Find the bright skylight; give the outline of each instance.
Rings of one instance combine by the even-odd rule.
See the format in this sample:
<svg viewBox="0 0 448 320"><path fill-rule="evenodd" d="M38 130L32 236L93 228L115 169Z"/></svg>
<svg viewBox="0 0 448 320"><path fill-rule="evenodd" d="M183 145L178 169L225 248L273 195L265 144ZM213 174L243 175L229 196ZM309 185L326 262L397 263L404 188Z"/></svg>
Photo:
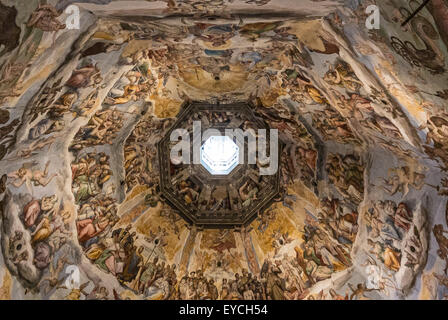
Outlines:
<svg viewBox="0 0 448 320"><path fill-rule="evenodd" d="M201 164L213 175L227 175L238 165L239 161L239 147L227 136L212 136L207 139L201 148Z"/></svg>

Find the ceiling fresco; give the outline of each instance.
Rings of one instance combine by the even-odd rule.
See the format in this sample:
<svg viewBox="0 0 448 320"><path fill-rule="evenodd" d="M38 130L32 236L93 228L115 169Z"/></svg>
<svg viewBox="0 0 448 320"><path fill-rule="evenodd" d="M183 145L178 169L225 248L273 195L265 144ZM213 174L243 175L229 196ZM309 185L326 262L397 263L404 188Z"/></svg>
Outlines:
<svg viewBox="0 0 448 320"><path fill-rule="evenodd" d="M418 8L422 1L326 0L163 0L159 1L69 0L0 0L0 299L47 299L90 300L115 299L288 300L447 299L448 295L448 24L448 0L432 0L403 27L402 22ZM189 124L198 119L210 127L229 126L277 129L280 144L276 176L259 176L253 167L236 168L220 183L215 183L205 168L190 169L172 162L160 143L183 118ZM193 215L211 218L254 207L247 222L209 228L182 215L184 206ZM378 30L366 28L367 6L376 4L381 18ZM79 10L79 27L72 27L71 5ZM195 104L211 106L196 113L187 108ZM70 273L76 268L78 280Z"/></svg>
<svg viewBox="0 0 448 320"><path fill-rule="evenodd" d="M173 207L187 222L201 228L218 228L222 229L246 226L256 218L257 214L266 210L278 195L280 190L280 174L277 167L274 174L263 174L261 168L266 168L267 161L263 162L261 157L250 160L252 152L256 151L250 141L255 141L260 129L266 132L269 128L261 119L256 117L251 110L253 106L241 103L213 105L201 103L187 103L177 117L177 122L166 132L165 137L158 142L160 196ZM185 154L186 160L179 156L173 156L173 149L179 142L171 139L178 131L183 137L187 133L194 138ZM238 132L233 130L240 130L242 134L246 132L253 133L252 140L249 136L244 142L236 140ZM195 138L205 143L198 143L200 160L195 163ZM152 193L147 200L155 202L159 195ZM229 130L235 131L235 136L231 138L224 133ZM229 148L220 143L221 140L230 143ZM212 168L214 158L220 166ZM270 145L271 141L267 141L266 149L271 150ZM281 152L277 145L277 158ZM215 137L210 130L217 130Z"/></svg>

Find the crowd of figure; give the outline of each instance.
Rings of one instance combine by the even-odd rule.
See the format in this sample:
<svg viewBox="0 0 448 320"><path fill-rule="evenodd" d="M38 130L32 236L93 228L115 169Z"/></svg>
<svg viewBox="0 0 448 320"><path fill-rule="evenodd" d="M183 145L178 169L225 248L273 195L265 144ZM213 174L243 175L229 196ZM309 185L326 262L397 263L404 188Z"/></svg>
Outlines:
<svg viewBox="0 0 448 320"><path fill-rule="evenodd" d="M157 150L156 144L162 137L164 133L169 127L173 120L171 119L159 119L150 115L150 117L139 121L125 142L124 151L125 184L125 191L128 192L138 185L153 184L158 181Z"/></svg>
<svg viewBox="0 0 448 320"><path fill-rule="evenodd" d="M322 137L325 141L332 140L340 143L347 144L353 143L354 144L359 144L360 140L354 136L354 134L350 126L345 118L337 111L332 107L327 104L323 110L317 110L313 112L312 117L312 122L314 127L321 133Z"/></svg>
<svg viewBox="0 0 448 320"><path fill-rule="evenodd" d="M121 78L116 86L109 92L109 96L105 99L104 103L110 105L118 105L140 100L147 101L149 98L156 82L149 70L148 63L143 63L129 71Z"/></svg>
<svg viewBox="0 0 448 320"><path fill-rule="evenodd" d="M387 118L376 113L371 100L362 96L360 92L362 88L362 83L358 78L349 64L337 58L334 64L329 66L329 69L323 78L328 84L338 86L344 89L342 92L335 90L333 92L338 100L337 104L339 109L346 115L350 116L351 121L357 121L361 124L363 129L372 131L389 138L401 139L402 136L398 128ZM344 95L347 94L348 98Z"/></svg>
<svg viewBox="0 0 448 320"><path fill-rule="evenodd" d="M331 182L335 188L344 198L349 199L358 204L363 200L364 188L364 164L362 158L355 154L342 155L334 153L330 153L328 156L326 166L329 182Z"/></svg>
<svg viewBox="0 0 448 320"><path fill-rule="evenodd" d="M350 205L343 205L341 200L324 198L321 201L320 209L317 217L310 213L306 216L303 237L304 242L298 253L300 252L302 259L302 265L312 284L330 277L332 273L346 269L352 265L350 252L358 230L358 216L357 211L352 209Z"/></svg>
<svg viewBox="0 0 448 320"><path fill-rule="evenodd" d="M299 179L309 188L314 191L317 185L316 171L318 154L313 137L310 134L298 117L295 111L292 111L283 104L278 103L269 108L258 105L255 110L272 129L277 129L279 133L279 138L284 145L280 158L281 164L282 180L285 185L293 183L295 179Z"/></svg>
<svg viewBox="0 0 448 320"><path fill-rule="evenodd" d="M441 114L439 115L435 115L428 118L427 123L422 125L419 129L427 129L426 139L425 152L433 158L437 158L442 163L444 171L448 166L448 151L447 147L448 137L448 120L447 122L448 114Z"/></svg>
<svg viewBox="0 0 448 320"><path fill-rule="evenodd" d="M70 213L63 208L55 194L50 196L45 196L40 199L33 199L27 202L23 208L22 214L20 217L23 224L30 233L31 237L31 244L35 254L28 253L25 248L19 254L16 251L13 255L15 264L28 258L28 254L33 255L33 264L39 269L45 269L51 263L53 255L70 239L71 232L68 226L70 218ZM18 241L22 238L16 231L16 236L10 239L10 251L18 250L19 246L15 246L14 242ZM27 198L33 198L28 195Z"/></svg>
<svg viewBox="0 0 448 320"><path fill-rule="evenodd" d="M112 144L118 133L122 128L124 119L123 114L117 110L108 109L99 111L92 116L87 124L79 129L69 149L78 151L83 148L97 145Z"/></svg>
<svg viewBox="0 0 448 320"><path fill-rule="evenodd" d="M303 259L297 247L297 257L289 257L285 255L282 259L270 260L265 260L259 274L254 274L243 268L241 274L235 272L232 278L228 277L219 278L207 276L202 269L181 273L176 264L168 264L157 256L150 257L155 250L149 250L135 244L137 237L129 225L125 228L119 228L111 232L111 236L108 240L108 246L103 242L93 246L86 252L88 258L104 271L111 273L121 282L123 286L137 294L150 299L183 300L261 300L296 300L303 299L309 294L309 289L315 282L327 278L322 277L310 268L310 258L305 255L308 262L306 271L301 271ZM159 246L161 242L154 242L153 246ZM148 251L152 252L146 257L144 253ZM154 240L163 241L156 238Z"/></svg>
<svg viewBox="0 0 448 320"><path fill-rule="evenodd" d="M79 207L76 222L79 242L86 248L97 242L102 235L106 233L118 221L116 200L106 193L104 185L112 177L112 171L109 164L109 156L102 152L97 154L92 152L79 157L71 164L72 174L72 191L74 195L75 202Z"/></svg>
<svg viewBox="0 0 448 320"><path fill-rule="evenodd" d="M375 256L387 269L396 272L401 268L403 257L406 256L406 266L413 269L419 262L422 251L422 240L418 231L413 224L413 213L404 202L397 204L390 200L378 200L367 211L365 215L367 224L367 229L369 237L368 242L370 248L369 252ZM411 235L407 236L408 232Z"/></svg>

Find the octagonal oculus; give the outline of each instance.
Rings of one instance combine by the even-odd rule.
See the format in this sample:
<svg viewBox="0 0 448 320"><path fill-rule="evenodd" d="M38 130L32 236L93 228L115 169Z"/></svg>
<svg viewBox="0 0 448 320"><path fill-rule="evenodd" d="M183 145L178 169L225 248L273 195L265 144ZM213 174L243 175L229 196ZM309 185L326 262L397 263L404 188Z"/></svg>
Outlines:
<svg viewBox="0 0 448 320"><path fill-rule="evenodd" d="M201 148L201 164L211 175L228 175L239 163L239 148L229 136L210 136L204 143Z"/></svg>

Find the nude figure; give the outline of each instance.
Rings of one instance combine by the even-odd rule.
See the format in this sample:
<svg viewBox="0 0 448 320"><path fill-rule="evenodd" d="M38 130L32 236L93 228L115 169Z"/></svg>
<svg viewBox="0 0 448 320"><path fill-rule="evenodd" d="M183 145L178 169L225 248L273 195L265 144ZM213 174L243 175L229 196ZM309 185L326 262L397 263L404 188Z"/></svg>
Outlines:
<svg viewBox="0 0 448 320"><path fill-rule="evenodd" d="M43 278L40 282L41 285L45 282L49 282L45 290L45 294L47 294L53 289L61 285L65 278L63 278L59 279L59 276L68 260L67 261L66 255L63 256L58 259L57 263L55 268L53 264L51 261L49 268L49 275Z"/></svg>
<svg viewBox="0 0 448 320"><path fill-rule="evenodd" d="M412 170L407 166L389 169L388 173L389 177L383 181L385 185L383 188L390 194L393 195L398 192L402 192L405 197L409 191L409 185L420 191L424 184L425 175L421 173L416 172ZM393 173L393 176L389 176Z"/></svg>
<svg viewBox="0 0 448 320"><path fill-rule="evenodd" d="M50 162L49 160L45 166L43 173L41 170L32 170L29 168L27 168L27 164L23 164L18 170L8 174L8 177L16 179L13 181L7 183L13 185L14 187L19 188L25 183L28 190L31 194L33 193L32 189L32 185L36 186L40 186L44 187L48 185L54 177L55 177L59 174L53 174L48 177L48 169Z"/></svg>
<svg viewBox="0 0 448 320"><path fill-rule="evenodd" d="M50 148L58 136L55 135L48 138L44 138L39 140L34 141L27 147L21 150L17 151L17 153L15 157L4 159L7 160L15 160L26 159L38 154L34 151L39 150L40 150L47 146Z"/></svg>

